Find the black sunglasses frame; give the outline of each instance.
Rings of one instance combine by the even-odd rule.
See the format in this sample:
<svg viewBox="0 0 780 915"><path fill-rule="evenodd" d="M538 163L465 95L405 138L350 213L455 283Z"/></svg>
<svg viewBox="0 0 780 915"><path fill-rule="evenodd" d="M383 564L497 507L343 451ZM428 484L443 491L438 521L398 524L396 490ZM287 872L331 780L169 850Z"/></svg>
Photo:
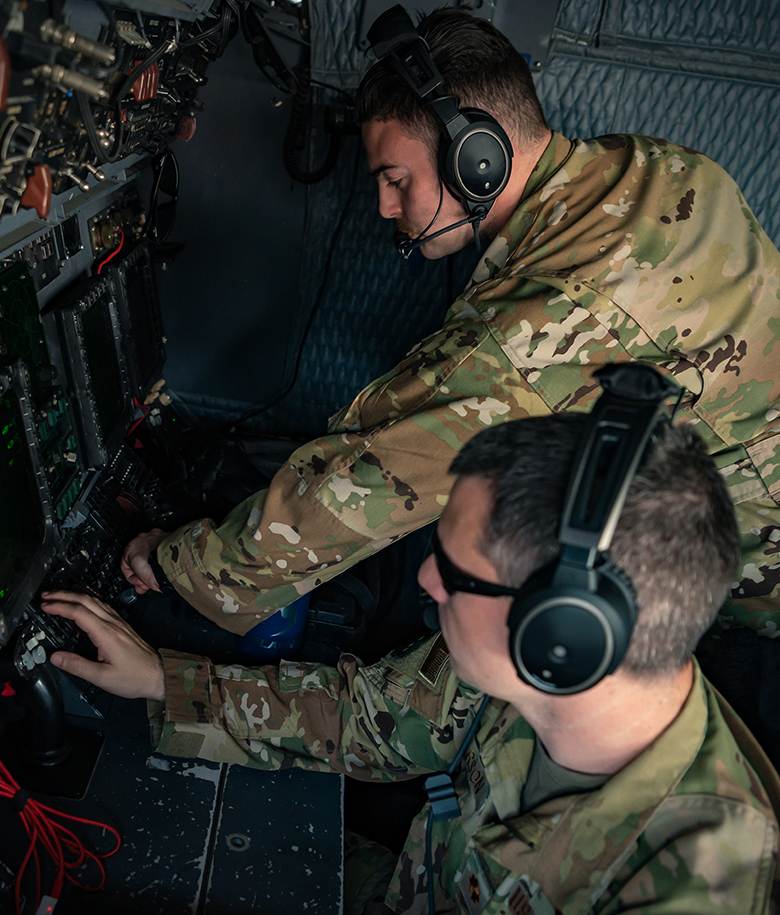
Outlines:
<svg viewBox="0 0 780 915"><path fill-rule="evenodd" d="M491 597L507 596L518 597L521 593L520 589L510 587L488 582L469 575L453 564L444 551L438 536L438 532L434 530L432 537L432 545L442 585L450 596L458 592L474 594Z"/></svg>

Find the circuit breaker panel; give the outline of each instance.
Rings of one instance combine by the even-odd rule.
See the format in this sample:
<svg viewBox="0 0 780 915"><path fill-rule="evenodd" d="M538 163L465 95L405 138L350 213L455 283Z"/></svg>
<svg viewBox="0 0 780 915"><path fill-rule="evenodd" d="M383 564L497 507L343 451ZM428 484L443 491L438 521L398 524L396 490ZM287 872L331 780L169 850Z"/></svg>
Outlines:
<svg viewBox="0 0 780 915"><path fill-rule="evenodd" d="M53 198L73 188L87 192L94 182L106 179L106 168L132 154L154 153L166 148L174 138L187 140L194 134L198 89L206 81L205 70L219 50L218 42L226 43L237 24L232 8L226 4L205 21L184 21L182 12L192 19L195 13L182 4L175 17L148 14L103 3L59 4L45 0L6 0L0 8L0 213L15 213L21 208L33 209L41 220L49 215Z"/></svg>

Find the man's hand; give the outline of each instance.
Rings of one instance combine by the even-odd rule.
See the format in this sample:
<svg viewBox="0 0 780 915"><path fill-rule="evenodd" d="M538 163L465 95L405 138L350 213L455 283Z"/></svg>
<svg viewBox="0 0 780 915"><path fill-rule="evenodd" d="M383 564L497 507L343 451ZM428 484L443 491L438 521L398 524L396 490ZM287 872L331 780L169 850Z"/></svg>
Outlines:
<svg viewBox="0 0 780 915"><path fill-rule="evenodd" d="M54 665L115 695L127 698L165 699L165 692L162 660L157 652L139 637L131 627L108 605L90 596L64 591L42 592L42 608L45 612L73 620L82 629L97 648L99 661L95 662L69 652L57 651L49 659Z"/></svg>
<svg viewBox="0 0 780 915"><path fill-rule="evenodd" d="M154 576L148 561L151 553L168 536L167 532L155 528L147 533L140 534L129 543L124 552L120 565L122 573L138 594L142 594L151 589L160 593L160 587Z"/></svg>

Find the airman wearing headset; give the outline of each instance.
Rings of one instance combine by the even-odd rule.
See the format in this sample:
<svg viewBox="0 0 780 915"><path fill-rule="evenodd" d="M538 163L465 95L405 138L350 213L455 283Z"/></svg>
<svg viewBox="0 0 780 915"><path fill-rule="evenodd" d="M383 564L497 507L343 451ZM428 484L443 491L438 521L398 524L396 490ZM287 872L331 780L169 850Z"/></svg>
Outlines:
<svg viewBox="0 0 780 915"><path fill-rule="evenodd" d="M337 668L294 662L249 671L212 665L207 659L150 649L110 608L91 598L59 592L47 596L43 609L74 619L98 646L100 662L55 653L52 662L115 693L150 698L158 751L273 769L286 765L340 772L357 779L387 781L425 774L429 801L413 823L400 858L385 852L367 894L352 884L348 860L345 910L350 913L612 913L741 915L774 911L773 886L777 871L780 782L753 738L702 675L691 654L727 593L739 556L739 536L726 486L693 430L669 422L664 406L676 387L646 366L609 367L598 374L605 391L590 415L568 414L505 423L482 432L466 444L451 466L456 480L419 579L438 604L442 633L364 668L354 656L344 654Z"/></svg>
<svg viewBox="0 0 780 915"><path fill-rule="evenodd" d="M532 173L553 135L544 118L528 67L516 51L500 55L502 36L489 29L481 35L473 28L469 43L459 49L457 35L464 19L452 18L452 11L428 18L428 30L446 67L450 84L457 79L457 95L446 85L427 44L403 8L397 5L380 17L369 30L367 36L379 65L369 71L358 92L358 113L370 171L379 183L379 215L396 221L398 251L406 257L418 246L426 257L436 259L462 249L473 237L479 251L485 241L491 241L512 215ZM485 91L485 85L469 85L470 79L485 81L486 60L480 59L480 37L492 63L499 62L492 76L504 91ZM491 100L493 113L469 103L470 97ZM401 93L391 82L393 76L403 81L409 91ZM506 97L509 86L513 89L510 105Z"/></svg>

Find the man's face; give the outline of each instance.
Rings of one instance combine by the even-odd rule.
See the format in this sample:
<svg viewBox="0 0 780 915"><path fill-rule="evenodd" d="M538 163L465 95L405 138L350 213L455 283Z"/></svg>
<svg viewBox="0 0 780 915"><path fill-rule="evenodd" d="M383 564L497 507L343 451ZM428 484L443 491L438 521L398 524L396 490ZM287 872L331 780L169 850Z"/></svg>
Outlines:
<svg viewBox="0 0 780 915"><path fill-rule="evenodd" d="M437 165L426 144L407 135L397 120L367 122L363 125L362 134L367 153L369 168L379 184L379 210L381 217L395 220L397 228L414 239L428 227L439 205L440 187ZM468 224L420 246L425 258L437 259L466 247L473 237L472 227ZM427 231L428 235L459 221L467 215L463 206L443 187L440 213Z"/></svg>
<svg viewBox="0 0 780 915"><path fill-rule="evenodd" d="M445 590L433 554L425 560L418 574L419 583L437 602L441 627L448 648L453 669L462 680L498 698L515 701L519 692L529 689L520 680L509 655L507 622L511 597L488 597L460 592L451 595ZM492 496L489 484L483 478L465 477L456 481L438 526L438 535L443 551L452 563L471 576L493 583L501 583L496 569L481 551L480 544L492 507Z"/></svg>

